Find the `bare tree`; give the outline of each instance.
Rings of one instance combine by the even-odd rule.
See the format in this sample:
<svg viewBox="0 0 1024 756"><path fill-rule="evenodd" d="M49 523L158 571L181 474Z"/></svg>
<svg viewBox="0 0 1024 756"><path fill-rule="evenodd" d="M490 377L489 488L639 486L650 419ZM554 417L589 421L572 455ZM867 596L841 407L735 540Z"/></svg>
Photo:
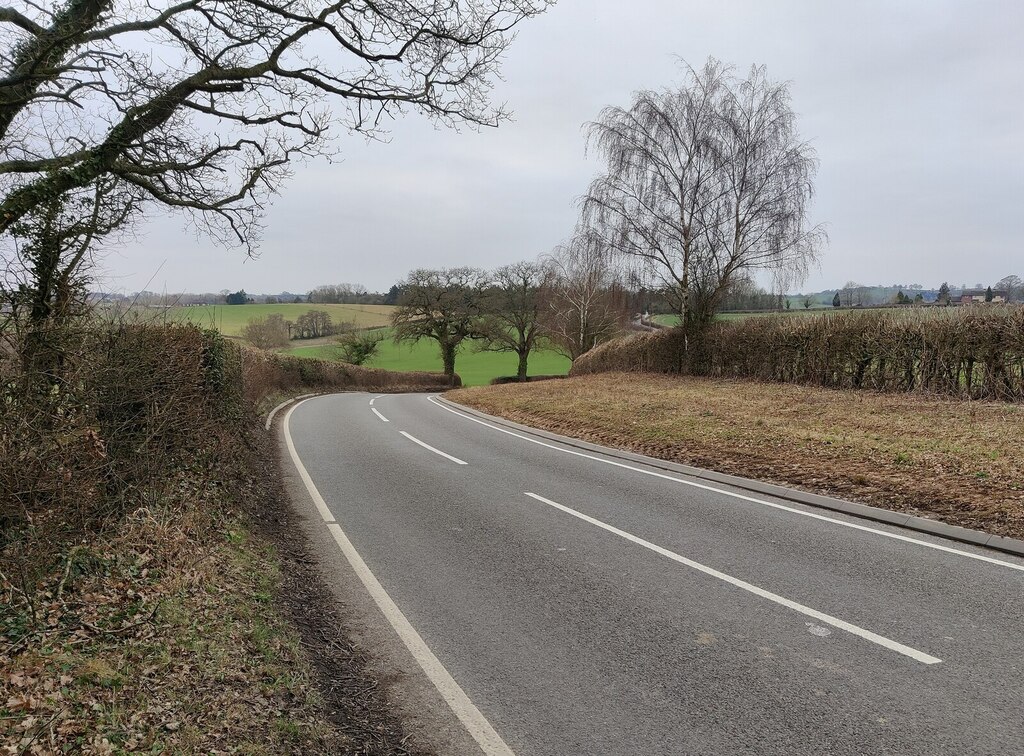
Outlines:
<svg viewBox="0 0 1024 756"><path fill-rule="evenodd" d="M411 272L400 284L402 291L397 308L391 315L395 341L414 343L426 338L438 342L441 354L444 374L454 383L456 355L467 339L480 337L479 323L482 312L482 289L486 281L483 271L468 267L434 270L418 269Z"/></svg>
<svg viewBox="0 0 1024 756"><path fill-rule="evenodd" d="M995 284L994 289L1007 292L1007 302L1016 302L1021 301L1024 296L1024 281L1018 275L1010 275L1001 279Z"/></svg>
<svg viewBox="0 0 1024 756"><path fill-rule="evenodd" d="M843 300L846 307L852 307L855 302L862 306L864 297L863 291L865 287L861 284L854 281L849 281L845 283L842 290Z"/></svg>
<svg viewBox="0 0 1024 756"><path fill-rule="evenodd" d="M443 2L388 0L155 0L151 2L76 0L55 4L16 0L13 6L0 8L0 49L4 53L0 80L0 234L43 204L114 178L138 191L141 200L189 212L196 223L226 242L251 246L258 237L260 212L297 158L331 152L327 126L334 124L375 137L388 120L411 108L448 124L495 125L507 115L488 101L491 82L517 23L544 10L550 0L450 0ZM341 106L334 113L327 109L329 101Z"/></svg>
<svg viewBox="0 0 1024 756"><path fill-rule="evenodd" d="M260 349L268 350L287 346L289 339L289 325L281 314L276 314L250 319L242 329L242 337L252 345Z"/></svg>
<svg viewBox="0 0 1024 756"><path fill-rule="evenodd" d="M491 285L486 292L483 304L485 314L479 327L484 339L482 350L514 353L518 356L517 375L519 381L527 381L529 356L541 337L541 305L540 292L544 277L544 268L538 263L523 261L499 268L491 274Z"/></svg>
<svg viewBox="0 0 1024 756"><path fill-rule="evenodd" d="M813 148L799 139L787 85L769 80L764 68L752 67L746 79L738 79L729 68L710 58L702 70L689 69L685 83L679 89L637 92L630 107L607 107L588 128L588 144L605 159L605 171L592 183L583 203L585 220L610 248L641 263L668 288L685 328L701 327L710 321L735 277L766 268L782 279L800 278L815 257L825 235L820 227L809 227L806 219L816 166Z"/></svg>
<svg viewBox="0 0 1024 756"><path fill-rule="evenodd" d="M579 229L569 242L560 246L544 259L545 276L541 294L543 332L553 345L573 361L597 345L619 334L630 320L629 297L619 282L607 248L598 235L587 229Z"/></svg>
<svg viewBox="0 0 1024 756"><path fill-rule="evenodd" d="M356 304L369 303L373 300L383 298L379 295L370 294L364 285L358 284L341 283L336 285L324 285L316 287L310 291L307 298L310 303L327 304Z"/></svg>

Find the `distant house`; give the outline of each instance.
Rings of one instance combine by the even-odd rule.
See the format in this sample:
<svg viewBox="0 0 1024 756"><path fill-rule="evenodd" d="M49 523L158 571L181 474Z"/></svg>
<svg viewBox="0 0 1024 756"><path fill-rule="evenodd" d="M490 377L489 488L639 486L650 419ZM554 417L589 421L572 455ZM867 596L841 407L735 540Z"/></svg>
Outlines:
<svg viewBox="0 0 1024 756"><path fill-rule="evenodd" d="M967 304L986 303L987 290L983 289L967 289L962 292L960 300L960 304ZM1008 301L1008 292L1004 290L993 290L991 303L1004 303Z"/></svg>

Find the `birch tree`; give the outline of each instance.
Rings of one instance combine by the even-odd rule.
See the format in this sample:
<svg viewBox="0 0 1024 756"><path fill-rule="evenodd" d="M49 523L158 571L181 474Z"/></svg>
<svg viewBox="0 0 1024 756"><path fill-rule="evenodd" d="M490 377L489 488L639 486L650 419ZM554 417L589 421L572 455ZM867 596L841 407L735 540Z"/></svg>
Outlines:
<svg viewBox="0 0 1024 756"><path fill-rule="evenodd" d="M813 149L799 137L787 84L770 81L764 68L754 67L743 80L720 62L710 59L700 71L689 67L684 85L674 89L636 92L629 107L607 107L588 128L588 146L604 160L604 170L592 183L583 201L583 219L610 249L641 264L665 288L687 329L698 329L709 323L733 280L763 269L788 282L801 278L825 241L822 227L810 226L807 219L817 165Z"/></svg>
<svg viewBox="0 0 1024 756"><path fill-rule="evenodd" d="M599 344L619 334L630 319L628 295L619 282L607 247L598 236L589 229L580 228L567 243L561 245L543 260L545 275L542 290L542 321L544 334L554 346L573 361Z"/></svg>

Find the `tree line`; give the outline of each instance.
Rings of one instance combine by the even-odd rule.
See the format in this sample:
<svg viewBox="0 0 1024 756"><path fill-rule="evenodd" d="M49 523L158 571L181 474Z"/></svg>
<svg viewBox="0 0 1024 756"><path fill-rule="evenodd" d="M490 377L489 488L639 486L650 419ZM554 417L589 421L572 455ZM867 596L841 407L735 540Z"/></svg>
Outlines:
<svg viewBox="0 0 1024 756"><path fill-rule="evenodd" d="M400 292L391 320L394 341L412 343L426 339L437 343L445 374L454 382L457 355L469 345L481 351L514 353L517 357L516 379L527 381L530 355L539 347L554 349L573 359L621 332L630 322L632 310L631 294L618 278L618 271L592 246L576 243L562 246L537 261L522 261L487 271L470 267L413 270L396 286ZM331 325L327 312L312 310L291 324L277 313L250 321L242 335L253 344L267 349L283 346L305 320L315 319L322 324L318 335L328 335ZM350 330L338 340L344 360L360 365L373 356L381 338L380 333Z"/></svg>
<svg viewBox="0 0 1024 756"><path fill-rule="evenodd" d="M396 342L436 341L446 376L454 377L457 353L471 341L481 350L517 354L517 380L527 380L529 356L542 343L573 359L622 331L631 318L628 295L605 260L583 247L560 247L538 262L522 261L488 272L469 267L412 270L400 285L403 292L391 319Z"/></svg>

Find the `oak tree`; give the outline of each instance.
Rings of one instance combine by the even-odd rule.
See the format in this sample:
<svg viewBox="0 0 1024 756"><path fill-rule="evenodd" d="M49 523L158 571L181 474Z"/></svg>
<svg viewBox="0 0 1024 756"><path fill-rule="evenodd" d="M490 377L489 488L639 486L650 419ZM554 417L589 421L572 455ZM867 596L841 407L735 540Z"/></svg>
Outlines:
<svg viewBox="0 0 1024 756"><path fill-rule="evenodd" d="M397 306L391 317L395 342L413 343L426 339L437 341L440 351L444 373L454 386L456 356L466 340L481 337L479 324L483 309L482 302L485 273L469 266L436 270L418 269L413 271L399 284L402 290Z"/></svg>

